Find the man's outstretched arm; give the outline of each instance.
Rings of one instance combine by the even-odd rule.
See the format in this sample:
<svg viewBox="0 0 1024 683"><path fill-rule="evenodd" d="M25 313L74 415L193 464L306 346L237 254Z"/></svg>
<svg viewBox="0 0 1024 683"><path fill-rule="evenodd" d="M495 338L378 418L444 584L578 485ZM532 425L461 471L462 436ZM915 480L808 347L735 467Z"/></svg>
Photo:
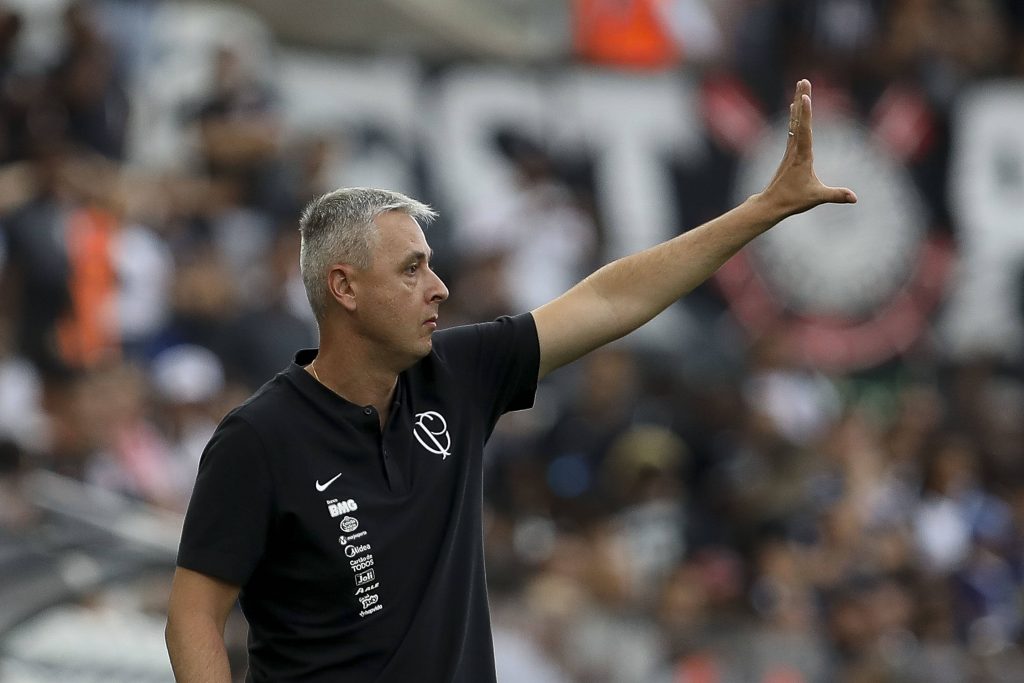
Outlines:
<svg viewBox="0 0 1024 683"><path fill-rule="evenodd" d="M794 101L790 108L789 138L784 155L774 176L763 191L747 199L744 203L710 222L651 248L615 261L599 269L563 295L533 311L540 344L540 377L596 348L632 332L707 279L744 245L785 218L825 203L855 203L857 197L851 189L824 186L813 171L810 83L803 79L797 85Z"/></svg>

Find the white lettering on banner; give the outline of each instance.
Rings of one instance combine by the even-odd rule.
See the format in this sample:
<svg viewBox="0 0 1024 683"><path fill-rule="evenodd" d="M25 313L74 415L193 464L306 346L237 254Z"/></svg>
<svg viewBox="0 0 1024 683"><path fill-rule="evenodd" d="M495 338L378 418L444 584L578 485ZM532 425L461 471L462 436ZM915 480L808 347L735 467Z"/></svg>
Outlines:
<svg viewBox="0 0 1024 683"><path fill-rule="evenodd" d="M154 58L142 60L145 81L131 79L136 88L128 95L133 109L129 121L128 141L132 160L144 167L181 167L189 162L189 149L182 141L188 137L184 129L192 123L181 115L182 107L194 99L206 80L218 43L223 41L225 27L229 27L237 45L244 45L247 65L263 66L270 46L269 33L265 24L252 12L226 3L214 11L182 3L168 3L161 6L151 34L147 33L147 43ZM158 79L164 86L156 88L150 79Z"/></svg>
<svg viewBox="0 0 1024 683"><path fill-rule="evenodd" d="M286 124L298 136L313 134L339 140L352 139L352 131L372 131L363 144L347 145L344 161L329 167L328 180L333 185L382 185L416 193L413 160L423 157L428 186L438 191L451 223L463 222L476 201L487 202L514 192L514 175L493 144L494 133L506 127L535 138L558 155L561 150L582 151L594 164L597 200L609 247L604 260L648 246L679 231L677 205L665 158L668 154L683 166L699 166L705 150L696 89L687 73L638 77L582 67L560 69L463 65L427 77L416 60L386 58L346 59L282 50L275 61ZM943 337L954 351L990 350L1010 354L1024 349L1015 281L1024 255L1024 232L1018 228L1024 211L1022 160L1024 153L1024 85L1020 80L991 83L965 92L954 108L948 194L962 252L961 267L943 321ZM220 25L204 13L179 7L174 26L191 26L188 36L181 29L169 28L136 80L139 117L133 117L132 160L156 168L182 165L190 124L175 115L205 81ZM693 332L683 303L641 330L648 340L675 344ZM244 32L255 54L268 52L270 34L256 24ZM859 233L866 202L848 212L850 225ZM827 183L846 184L842 179L822 176Z"/></svg>
<svg viewBox="0 0 1024 683"><path fill-rule="evenodd" d="M379 586L379 581L370 585L358 588L355 592L357 596L377 589Z"/></svg>
<svg viewBox="0 0 1024 683"><path fill-rule="evenodd" d="M669 155L692 164L706 152L702 128L697 111L697 95L691 79L672 74L638 78L632 74L577 69L565 71L565 78L547 93L551 105L550 116L569 119L563 125L579 126L572 136L588 147L595 157L598 200L604 220L609 226L618 226L609 235L608 258L617 258L647 247L677 234L680 228L669 171L664 159Z"/></svg>
<svg viewBox="0 0 1024 683"><path fill-rule="evenodd" d="M371 606L375 604L379 601L379 596L375 594L366 594L368 595L363 595L358 598L364 610Z"/></svg>
<svg viewBox="0 0 1024 683"><path fill-rule="evenodd" d="M355 578L356 584L357 586L361 586L369 583L375 579L375 573L373 569L366 570L368 571L357 574Z"/></svg>
<svg viewBox="0 0 1024 683"><path fill-rule="evenodd" d="M477 206L479 199L495 200L508 196L515 188L515 175L494 145L493 135L503 129L510 129L538 138L544 137L550 117L545 112L550 94L536 72L521 69L489 67L461 67L444 74L430 92L434 95L427 111L432 115L424 130L430 157L436 162L437 184L452 209L456 223L463 223Z"/></svg>
<svg viewBox="0 0 1024 683"><path fill-rule="evenodd" d="M350 533L354 531L359 527L359 523L357 519L353 517L347 516L340 521L340 529L346 533Z"/></svg>
<svg viewBox="0 0 1024 683"><path fill-rule="evenodd" d="M705 150L696 109L697 97L690 81L672 74L643 77L582 69L561 71L556 78L543 80L534 72L521 69L461 68L442 74L432 109L438 118L425 128L439 183L449 204L455 208L455 224L463 223L481 199L500 202L517 191L515 178L493 143L494 135L503 128L511 128L559 148L583 149L595 162L599 207L608 227L606 258L613 258L646 248L676 234L679 227L669 169L664 158L668 155L693 163ZM673 307L635 333L638 337L674 346L679 342L679 330L690 323L679 307Z"/></svg>
<svg viewBox="0 0 1024 683"><path fill-rule="evenodd" d="M959 236L961 263L947 312L942 322L943 336L955 354L990 352L1013 357L1020 353L1024 331L1020 317L1021 269L1024 262L1024 96L1024 81L985 84L966 91L957 104L952 121L952 147L948 173L951 212L961 231Z"/></svg>
<svg viewBox="0 0 1024 683"><path fill-rule="evenodd" d="M411 192L415 189L414 166L418 147L417 128L420 123L422 78L420 65L413 59L396 58L344 59L291 52L278 62L278 85L285 103L285 122L294 129L344 140L344 154L330 158L328 171L334 185L390 187ZM364 140L353 139L352 131L369 131Z"/></svg>

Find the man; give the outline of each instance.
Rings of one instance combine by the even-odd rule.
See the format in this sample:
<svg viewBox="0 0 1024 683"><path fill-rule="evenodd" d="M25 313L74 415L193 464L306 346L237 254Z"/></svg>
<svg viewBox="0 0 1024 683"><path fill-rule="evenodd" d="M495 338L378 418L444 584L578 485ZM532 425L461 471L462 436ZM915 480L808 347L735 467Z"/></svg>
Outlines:
<svg viewBox="0 0 1024 683"><path fill-rule="evenodd" d="M430 267L430 250L418 222L434 217L430 208L396 193L359 189L334 191L314 201L303 214L301 262L306 289L320 327L320 349L299 352L294 363L223 420L204 454L185 525L169 606L166 636L175 676L180 683L223 682L231 680L223 639L224 623L237 598L250 625L248 681L478 683L495 680L481 541L481 452L500 414L530 406L537 381L551 371L639 327L704 280L743 245L784 218L823 203L855 203L851 189L825 187L813 174L810 82L797 84L785 157L765 190L717 219L662 244L606 265L558 298L527 314L435 333L439 307L449 292Z"/></svg>

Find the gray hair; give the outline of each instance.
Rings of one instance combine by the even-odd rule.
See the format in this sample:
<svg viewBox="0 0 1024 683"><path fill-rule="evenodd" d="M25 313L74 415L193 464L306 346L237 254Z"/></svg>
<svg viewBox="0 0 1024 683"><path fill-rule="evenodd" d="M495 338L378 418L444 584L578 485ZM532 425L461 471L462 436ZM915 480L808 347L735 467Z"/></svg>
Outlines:
<svg viewBox="0 0 1024 683"><path fill-rule="evenodd" d="M310 202L303 211L299 223L301 239L300 256L300 269L308 300L318 322L323 320L328 308L329 295L326 275L330 266L335 263L347 263L361 269L371 267L373 250L379 241L378 228L374 221L378 216L391 211L398 211L411 217L422 227L436 218L438 213L429 206L395 191L370 188L342 188L327 193Z"/></svg>

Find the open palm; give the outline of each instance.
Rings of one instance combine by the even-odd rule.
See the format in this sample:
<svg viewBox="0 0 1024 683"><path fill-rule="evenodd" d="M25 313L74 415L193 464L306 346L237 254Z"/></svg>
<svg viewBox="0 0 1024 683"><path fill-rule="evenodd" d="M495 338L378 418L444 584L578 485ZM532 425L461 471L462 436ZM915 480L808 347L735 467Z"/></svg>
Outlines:
<svg viewBox="0 0 1024 683"><path fill-rule="evenodd" d="M818 179L813 167L813 147L811 85L808 80L802 79L797 83L793 102L790 106L789 131L787 145L782 159L773 177L763 192L764 197L778 207L784 217L802 212L824 203L856 203L857 195L849 188L827 186Z"/></svg>

